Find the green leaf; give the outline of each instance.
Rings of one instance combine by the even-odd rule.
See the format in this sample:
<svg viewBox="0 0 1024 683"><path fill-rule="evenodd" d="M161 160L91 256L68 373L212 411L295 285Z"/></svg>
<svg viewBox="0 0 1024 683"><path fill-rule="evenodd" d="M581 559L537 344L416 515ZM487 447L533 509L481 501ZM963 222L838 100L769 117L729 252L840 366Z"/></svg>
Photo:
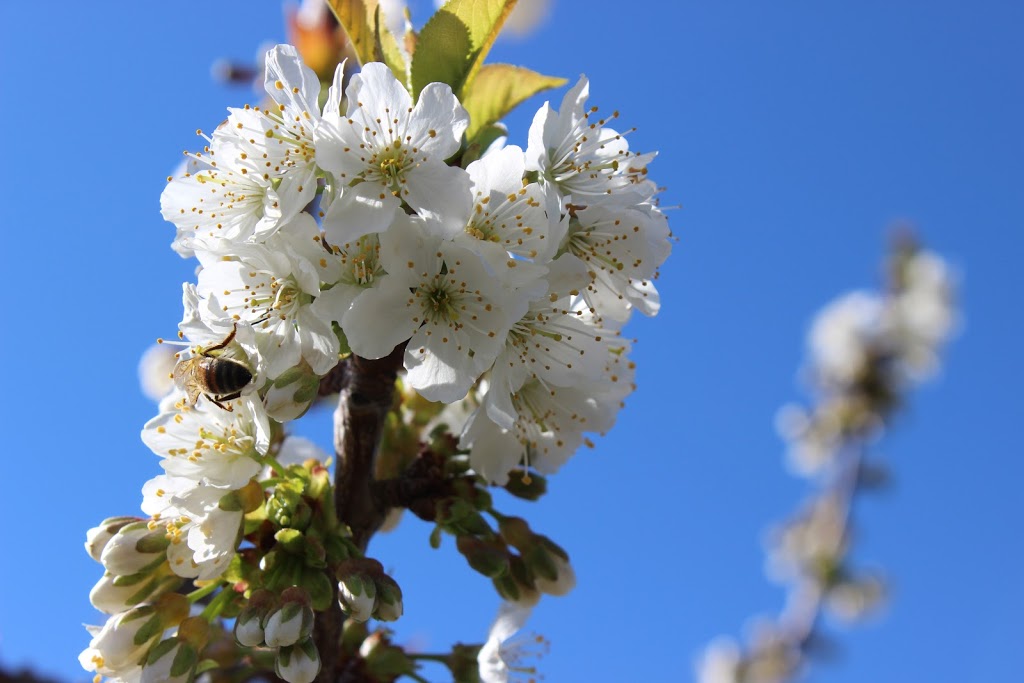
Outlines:
<svg viewBox="0 0 1024 683"><path fill-rule="evenodd" d="M424 87L431 82L446 82L460 98L473 81L504 22L516 4L516 0L450 0L445 6L432 16L419 34L412 65L412 77L413 93L417 97Z"/></svg>
<svg viewBox="0 0 1024 683"><path fill-rule="evenodd" d="M461 157L459 163L462 168L467 168L469 164L481 158L493 142L499 138L508 135L508 130L504 125L499 123L495 123L478 132L473 140L467 144L466 148Z"/></svg>
<svg viewBox="0 0 1024 683"><path fill-rule="evenodd" d="M478 133L493 123L500 120L517 106L534 95L545 90L561 87L567 83L566 79L543 75L526 68L505 64L489 64L481 67L475 79L466 85L461 102L471 116L471 122L467 134L467 139L472 141Z"/></svg>
<svg viewBox="0 0 1024 683"><path fill-rule="evenodd" d="M378 0L327 0L329 6L343 28L361 65L376 60L376 37L373 27L373 20L378 4Z"/></svg>

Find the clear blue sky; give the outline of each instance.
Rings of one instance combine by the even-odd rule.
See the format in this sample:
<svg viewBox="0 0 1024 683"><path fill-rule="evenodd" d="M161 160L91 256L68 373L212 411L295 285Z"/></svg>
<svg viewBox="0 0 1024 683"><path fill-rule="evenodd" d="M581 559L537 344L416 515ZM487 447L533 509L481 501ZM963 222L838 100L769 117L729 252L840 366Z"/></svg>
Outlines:
<svg viewBox="0 0 1024 683"><path fill-rule="evenodd" d="M1024 6L1017 2L951 1L592 3L556 0L552 16L533 38L498 43L491 58L567 77L589 74L593 102L638 129L632 147L661 150L651 174L662 185L679 243L661 275L662 315L632 323L639 386L611 435L569 463L528 518L569 550L580 580L574 594L542 603L530 625L553 641L541 665L547 681L686 681L696 654L714 635L739 634L746 617L779 609L783 595L762 576L761 531L795 507L805 489L785 473L772 419L778 406L800 396L797 375L807 323L818 308L844 290L875 285L887 228L900 219L914 222L926 243L950 259L963 276L964 329L951 345L942 375L917 393L897 429L878 449L896 472L892 490L859 506L856 556L892 576L894 598L879 620L841 633L842 655L814 671L812 681L1012 682L1024 669L1022 544L1024 295ZM6 314L0 344L6 366L0 416L5 451L0 461L5 517L0 582L0 663L31 666L67 681L86 680L75 659L89 640L81 625L101 620L86 598L101 569L82 551L85 530L108 515L137 513L142 483L160 469L137 435L156 408L139 395L135 373L138 356L155 337L173 334L180 315L180 284L195 267L169 251L173 228L160 219L158 196L181 151L196 147L195 128L213 129L230 107L256 98L210 82L209 65L219 57L250 59L261 41L284 38L278 2L0 4L3 158L0 168ZM483 639L498 602L487 583L469 571L451 546L431 552L424 524L411 520L371 547L405 589L406 611L397 631L428 649ZM510 121L514 143L522 144L537 101ZM330 445L325 411L304 430Z"/></svg>

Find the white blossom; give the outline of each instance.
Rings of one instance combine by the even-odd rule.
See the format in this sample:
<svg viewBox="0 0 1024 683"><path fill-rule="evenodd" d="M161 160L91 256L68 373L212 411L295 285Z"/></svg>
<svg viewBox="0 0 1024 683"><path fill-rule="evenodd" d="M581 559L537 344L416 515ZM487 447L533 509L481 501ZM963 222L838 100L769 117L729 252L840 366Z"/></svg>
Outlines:
<svg viewBox="0 0 1024 683"><path fill-rule="evenodd" d="M482 683L508 683L515 680L535 680L537 672L536 666L526 666L523 661L530 658L540 658L544 653L530 649L532 645L544 647L546 641L539 637L517 639L513 637L523 626L532 612L532 607L527 607L511 602L506 602L501 605L498 615L490 628L487 640L478 653L479 676ZM520 678L519 674L523 674L527 678Z"/></svg>
<svg viewBox="0 0 1024 683"><path fill-rule="evenodd" d="M94 671L101 676L126 680L137 680L141 672L141 663L147 652L160 638L162 630L153 628L150 637L139 641L137 635L153 618L157 618L151 606L144 605L133 609L110 616L102 627L86 626L92 638L88 647L79 656L79 661L86 671Z"/></svg>
<svg viewBox="0 0 1024 683"><path fill-rule="evenodd" d="M347 110L343 115L340 110L342 67L338 68L321 124L316 131L316 160L321 167L334 175L340 194L328 207L324 219L325 229L333 231L339 241L353 241L365 234L387 230L403 201L421 216L431 218L454 229L461 229L465 224L470 205L469 178L464 170L446 165L443 161L457 151L470 119L447 84L429 83L420 93L414 106L409 93L384 64L372 62L351 78L346 92Z"/></svg>
<svg viewBox="0 0 1024 683"><path fill-rule="evenodd" d="M480 375L489 368L500 351L511 324L525 313L526 301L490 275L477 255L427 232L416 219L406 219L381 237L381 261L389 274L378 286L361 293L343 319L342 324L352 350L361 357L373 359L385 356L399 343L408 340L404 361L408 383L428 400L451 402L463 398Z"/></svg>
<svg viewBox="0 0 1024 683"><path fill-rule="evenodd" d="M611 205L588 207L577 212L569 224L568 232L563 243L563 250L579 258L586 263L592 279L582 295L597 315L621 322L627 320L633 307L648 316L656 315L660 308L660 297L653 283L658 268L670 254L669 230L665 216L653 206L645 205L634 207Z"/></svg>
<svg viewBox="0 0 1024 683"><path fill-rule="evenodd" d="M143 429L142 440L158 455L164 457L160 464L168 474L204 483L218 488L239 489L261 470L260 457L266 454L269 447L269 423L262 404L250 396L244 396L231 402L231 413L207 402L188 407L181 402L176 410L162 413L148 422Z"/></svg>
<svg viewBox="0 0 1024 683"><path fill-rule="evenodd" d="M811 360L816 376L825 386L850 386L865 370L871 353L879 348L885 335L885 302L877 295L864 291L853 291L835 300L819 312L812 324L808 339Z"/></svg>
<svg viewBox="0 0 1024 683"><path fill-rule="evenodd" d="M543 207L543 192L538 184L524 182L524 154L518 146L508 146L471 163L466 169L471 180L474 205L465 229L455 236L457 243L479 253L494 272L499 273L512 287L524 287L544 276L546 270L539 265L550 261L559 245L564 227L557 219L550 221Z"/></svg>
<svg viewBox="0 0 1024 683"><path fill-rule="evenodd" d="M653 189L644 179L647 164L653 155L640 156L630 151L623 135L605 125L609 119L595 119L597 108L584 106L589 94L589 82L584 75L564 97L559 111L555 112L547 101L537 112L530 127L526 155L526 170L537 171L547 198L546 205L550 214L555 215L565 209L567 204L588 205L601 202L614 201L626 204L637 204L651 197ZM611 118L618 117L617 111Z"/></svg>
<svg viewBox="0 0 1024 683"><path fill-rule="evenodd" d="M338 362L339 341L328 323L310 309L314 298L320 294L320 279L312 263L294 250L286 239L282 238L269 245L241 245L236 250L234 259L225 260L211 254L197 253L204 267L199 274L197 289L200 297L213 302L209 308L219 309L219 317L249 323L256 332L256 340L260 355L265 359L267 378L274 379L298 364L303 357L318 375L323 375ZM308 223L314 219L304 213L295 220ZM207 308L200 308L201 317Z"/></svg>

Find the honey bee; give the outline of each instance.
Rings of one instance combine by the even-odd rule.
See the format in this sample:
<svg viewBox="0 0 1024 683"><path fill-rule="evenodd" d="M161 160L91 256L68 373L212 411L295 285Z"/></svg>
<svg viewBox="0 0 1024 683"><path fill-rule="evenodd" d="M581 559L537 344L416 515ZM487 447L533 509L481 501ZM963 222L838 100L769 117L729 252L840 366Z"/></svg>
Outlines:
<svg viewBox="0 0 1024 683"><path fill-rule="evenodd" d="M195 405L200 393L223 410L231 412L234 408L221 402L230 401L240 396L242 390L252 381L252 373L246 365L239 361L219 356L212 353L226 347L235 338L236 328L233 328L231 333L218 344L204 349L200 348L198 352L191 357L180 361L175 367L172 375L176 384L186 391L189 405Z"/></svg>

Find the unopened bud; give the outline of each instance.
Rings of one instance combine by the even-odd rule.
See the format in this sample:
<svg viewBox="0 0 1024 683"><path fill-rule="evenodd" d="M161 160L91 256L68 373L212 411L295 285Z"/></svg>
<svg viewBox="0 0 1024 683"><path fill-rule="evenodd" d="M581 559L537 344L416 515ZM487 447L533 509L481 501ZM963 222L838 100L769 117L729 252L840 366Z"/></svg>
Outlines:
<svg viewBox="0 0 1024 683"><path fill-rule="evenodd" d="M152 649L143 666L140 679L141 683L189 683L194 679L198 658L196 651L187 643L173 637L159 643Z"/></svg>
<svg viewBox="0 0 1024 683"><path fill-rule="evenodd" d="M265 497L264 490L260 484L252 479L246 486L238 490L229 492L220 499L218 506L221 510L230 511L240 511L246 514L255 510L264 504Z"/></svg>
<svg viewBox="0 0 1024 683"><path fill-rule="evenodd" d="M529 548L533 543L534 536L527 522L521 518L517 517L502 517L499 521L498 528L501 535L507 543L522 552Z"/></svg>
<svg viewBox="0 0 1024 683"><path fill-rule="evenodd" d="M107 572L118 576L136 574L146 569L154 567L166 560L166 551L169 541L163 529L150 530L145 523L139 522L122 527L106 544L100 556L100 560Z"/></svg>
<svg viewBox="0 0 1024 683"><path fill-rule="evenodd" d="M464 535L483 536L493 532L481 514L468 502L460 498L450 498L439 502L437 509L437 522L453 533L458 536Z"/></svg>
<svg viewBox="0 0 1024 683"><path fill-rule="evenodd" d="M320 669L320 658L315 644L311 637L290 646L280 647L275 662L275 669L278 676L290 683L311 683L316 677Z"/></svg>
<svg viewBox="0 0 1024 683"><path fill-rule="evenodd" d="M183 583L183 579L173 574L168 564L163 564L151 572L139 575L123 576L116 576L106 572L92 589L89 596L90 602L95 608L108 614L116 614L136 605L154 600L165 593L173 591Z"/></svg>
<svg viewBox="0 0 1024 683"><path fill-rule="evenodd" d="M364 659L367 669L376 680L394 680L415 671L415 666L403 649L390 643L383 632L378 631L372 634L364 640L359 649L360 656Z"/></svg>
<svg viewBox="0 0 1024 683"><path fill-rule="evenodd" d="M303 359L299 365L292 367L274 380L271 386L267 389L264 400L269 417L280 422L287 422L301 417L308 409L319 390L320 378Z"/></svg>
<svg viewBox="0 0 1024 683"><path fill-rule="evenodd" d="M474 538L470 536L458 536L456 543L458 551L466 557L467 561L472 568L485 576L492 578L506 574L509 569L509 559L507 550L503 546Z"/></svg>
<svg viewBox="0 0 1024 683"><path fill-rule="evenodd" d="M110 671L126 669L135 666L144 659L151 646L157 642L164 630L160 618L152 604L138 606L110 617L101 629L94 634L89 647L80 657L80 661L87 670L97 670L101 668Z"/></svg>
<svg viewBox="0 0 1024 683"><path fill-rule="evenodd" d="M107 544L120 529L130 523L143 521L136 517L121 516L108 518L92 529L88 530L85 548L89 555L97 562L101 561L101 555Z"/></svg>
<svg viewBox="0 0 1024 683"><path fill-rule="evenodd" d="M340 580L338 586L339 591L338 597L341 608L354 622L366 622L372 615L376 600L376 589L375 582L369 577L363 574L351 574Z"/></svg>
<svg viewBox="0 0 1024 683"><path fill-rule="evenodd" d="M161 642L154 646L150 651L143 666L141 676L141 683L189 683L193 680L199 659L197 650L187 639L175 636Z"/></svg>
<svg viewBox="0 0 1024 683"><path fill-rule="evenodd" d="M276 597L269 591L261 589L253 592L248 601L236 620L234 630L235 638L239 644L248 647L256 647L264 644L265 638L263 623L276 604Z"/></svg>
<svg viewBox="0 0 1024 683"><path fill-rule="evenodd" d="M265 643L271 647L280 647L293 645L309 636L312 631L314 620L314 614L305 591L297 587L292 587L282 593L280 606L275 611L271 612L264 625Z"/></svg>
<svg viewBox="0 0 1024 683"><path fill-rule="evenodd" d="M313 566L323 566L326 554L323 545L316 538L307 537L302 531L292 528L286 528L278 531L275 535L275 539L289 554L302 557L305 564Z"/></svg>
<svg viewBox="0 0 1024 683"><path fill-rule="evenodd" d="M377 620L389 622L397 620L403 613L403 607L402 592L399 586L390 576L383 575L376 578L376 591L377 595L376 606L373 615Z"/></svg>
<svg viewBox="0 0 1024 683"><path fill-rule="evenodd" d="M548 572L547 574L535 571L535 585L542 592L550 595L561 596L571 591L576 586L576 577L573 569L567 559L555 553L548 553L547 559L554 571L554 578Z"/></svg>

